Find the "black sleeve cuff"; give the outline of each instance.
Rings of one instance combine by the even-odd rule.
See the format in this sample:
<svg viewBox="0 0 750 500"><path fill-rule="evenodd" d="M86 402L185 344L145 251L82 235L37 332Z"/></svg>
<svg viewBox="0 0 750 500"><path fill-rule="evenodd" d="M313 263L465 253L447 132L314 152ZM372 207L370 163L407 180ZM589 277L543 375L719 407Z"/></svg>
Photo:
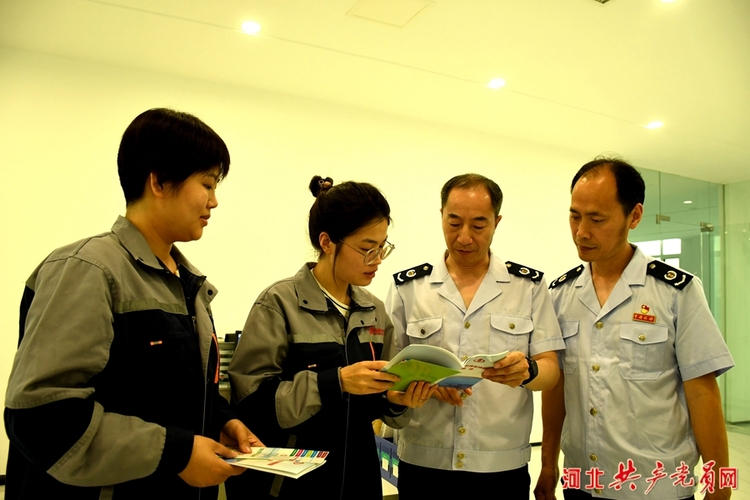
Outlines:
<svg viewBox="0 0 750 500"><path fill-rule="evenodd" d="M168 426L166 429L166 437L161 459L156 469L156 472L171 474L177 474L183 471L187 466L191 457L194 439L194 433L181 428Z"/></svg>
<svg viewBox="0 0 750 500"><path fill-rule="evenodd" d="M342 398L342 391L339 379L339 368L335 367L318 373L317 377L319 393L323 407L333 403L340 402Z"/></svg>
<svg viewBox="0 0 750 500"><path fill-rule="evenodd" d="M384 403L383 416L397 417L405 413L410 407L390 402L387 397L387 393L384 393L382 397Z"/></svg>

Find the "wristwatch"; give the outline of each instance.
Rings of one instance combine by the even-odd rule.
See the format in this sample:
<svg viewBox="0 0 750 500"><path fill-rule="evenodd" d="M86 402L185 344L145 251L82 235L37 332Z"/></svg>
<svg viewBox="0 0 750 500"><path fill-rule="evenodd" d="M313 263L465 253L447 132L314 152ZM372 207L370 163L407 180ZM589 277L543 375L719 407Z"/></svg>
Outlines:
<svg viewBox="0 0 750 500"><path fill-rule="evenodd" d="M538 373L538 366L537 361L527 356L526 359L529 365L528 371L530 375L527 379L523 381L521 385L524 386L533 381L537 377Z"/></svg>

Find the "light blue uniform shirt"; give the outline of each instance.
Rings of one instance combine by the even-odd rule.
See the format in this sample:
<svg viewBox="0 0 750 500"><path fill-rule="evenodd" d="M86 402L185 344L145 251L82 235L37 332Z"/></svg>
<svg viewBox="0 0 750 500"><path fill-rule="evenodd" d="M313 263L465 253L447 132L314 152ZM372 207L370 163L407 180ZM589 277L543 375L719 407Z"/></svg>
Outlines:
<svg viewBox="0 0 750 500"><path fill-rule="evenodd" d="M735 365L709 309L700 280L696 276L681 290L672 285L686 273L680 270L663 280L646 273L652 260L638 248L602 308L599 304L588 264L582 264L583 270L580 275L557 284L551 293L566 344L561 362L565 375L565 403L566 411L561 444L567 468L581 468L581 489L590 481L585 471L598 467L605 472L600 481L604 487L602 491L586 490L595 497L618 499L643 499L657 461L663 462L665 474L674 474L683 460L690 468L689 483L699 456L691 426L682 382L713 372L719 375ZM672 499L690 497L694 488L673 486L674 479L667 477L657 481L647 498ZM618 490L607 486L614 481L620 461L626 465L631 458L639 476L634 492L628 481Z"/></svg>
<svg viewBox="0 0 750 500"><path fill-rule="evenodd" d="M386 301L386 308L394 324L394 339L399 350L412 343L435 345L451 351L460 358L477 354L490 354L505 351L520 351L530 356L565 348L544 279L537 282L510 274L505 263L492 255L489 268L468 309L449 273L442 257L429 275L413 279L398 286L392 285ZM521 387L513 388L483 379L473 387L473 395L465 399L463 407L455 407L431 397L422 408L412 410L411 424L399 432L398 452L401 459L412 464L433 468L479 472L492 472L516 469L525 465L530 459L529 437L533 413L533 399L531 391Z"/></svg>

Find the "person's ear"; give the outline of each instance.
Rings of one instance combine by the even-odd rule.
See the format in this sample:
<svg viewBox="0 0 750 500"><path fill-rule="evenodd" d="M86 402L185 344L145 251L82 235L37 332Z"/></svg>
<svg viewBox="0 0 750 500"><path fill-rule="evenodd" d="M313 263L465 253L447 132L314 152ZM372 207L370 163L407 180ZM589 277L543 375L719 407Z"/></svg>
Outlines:
<svg viewBox="0 0 750 500"><path fill-rule="evenodd" d="M495 230L496 229L498 225L502 218L502 215L497 215L494 226L495 226Z"/></svg>
<svg viewBox="0 0 750 500"><path fill-rule="evenodd" d="M643 215L643 205L639 202L633 209L631 213L631 219L629 227L631 229L635 229L639 224L642 219Z"/></svg>
<svg viewBox="0 0 750 500"><path fill-rule="evenodd" d="M319 243L322 250L324 254L328 255L332 255L335 253L336 245L337 244L333 243L329 235L325 232L321 232L319 235Z"/></svg>
<svg viewBox="0 0 750 500"><path fill-rule="evenodd" d="M159 182L155 173L151 172L148 179L148 185L147 187L156 198L164 198L166 195L166 190L163 184Z"/></svg>

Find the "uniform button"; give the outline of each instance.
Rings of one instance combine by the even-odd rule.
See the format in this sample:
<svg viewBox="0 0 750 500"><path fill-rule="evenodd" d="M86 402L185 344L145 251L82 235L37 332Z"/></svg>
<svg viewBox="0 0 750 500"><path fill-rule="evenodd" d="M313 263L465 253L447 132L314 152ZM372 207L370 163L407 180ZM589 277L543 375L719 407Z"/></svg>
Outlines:
<svg viewBox="0 0 750 500"><path fill-rule="evenodd" d="M463 460L465 458L465 454L461 452L460 451L457 455L457 457L459 460Z"/></svg>
<svg viewBox="0 0 750 500"><path fill-rule="evenodd" d="M214 291L213 293L213 290L209 289L207 292L209 296L213 295Z"/></svg>
<svg viewBox="0 0 750 500"><path fill-rule="evenodd" d="M460 399L466 399L468 396L469 395L464 392L462 392L460 397L462 398Z"/></svg>
<svg viewBox="0 0 750 500"><path fill-rule="evenodd" d="M303 300L304 305L305 304L308 304L308 301L307 300Z"/></svg>
<svg viewBox="0 0 750 500"><path fill-rule="evenodd" d="M594 364L592 365L592 369L594 372L598 372L600 369L600 365L598 364Z"/></svg>
<svg viewBox="0 0 750 500"><path fill-rule="evenodd" d="M590 456L590 460L595 461L599 460L598 459L597 455L595 454L591 454Z"/></svg>
<svg viewBox="0 0 750 500"><path fill-rule="evenodd" d="M464 328L469 329L471 325L469 321L466 321L464 324Z"/></svg>
<svg viewBox="0 0 750 500"><path fill-rule="evenodd" d="M515 325L514 323L510 323L509 326L509 327L511 330L515 329Z"/></svg>
<svg viewBox="0 0 750 500"><path fill-rule="evenodd" d="M421 334L425 334L425 330L423 329L420 330Z"/></svg>
<svg viewBox="0 0 750 500"><path fill-rule="evenodd" d="M597 494L601 494L603 490L601 489L596 489L594 490Z"/></svg>
<svg viewBox="0 0 750 500"><path fill-rule="evenodd" d="M458 468L462 468L463 467L463 463L462 461L458 461L456 464L457 469Z"/></svg>
<svg viewBox="0 0 750 500"><path fill-rule="evenodd" d="M603 327L603 322L600 321L595 323L595 327L598 329L602 329Z"/></svg>
<svg viewBox="0 0 750 500"><path fill-rule="evenodd" d="M465 356L462 356L461 360L464 361L468 360L468 356L467 355L463 355Z"/></svg>
<svg viewBox="0 0 750 500"><path fill-rule="evenodd" d="M598 410L596 408L592 408L590 409L590 413L592 416L596 416L598 414Z"/></svg>
<svg viewBox="0 0 750 500"><path fill-rule="evenodd" d="M646 340L646 336L642 334L641 335L640 334L638 338L640 341L644 341Z"/></svg>
<svg viewBox="0 0 750 500"><path fill-rule="evenodd" d="M458 432L460 435L464 435L466 433L466 429L464 427L460 427L458 430Z"/></svg>

